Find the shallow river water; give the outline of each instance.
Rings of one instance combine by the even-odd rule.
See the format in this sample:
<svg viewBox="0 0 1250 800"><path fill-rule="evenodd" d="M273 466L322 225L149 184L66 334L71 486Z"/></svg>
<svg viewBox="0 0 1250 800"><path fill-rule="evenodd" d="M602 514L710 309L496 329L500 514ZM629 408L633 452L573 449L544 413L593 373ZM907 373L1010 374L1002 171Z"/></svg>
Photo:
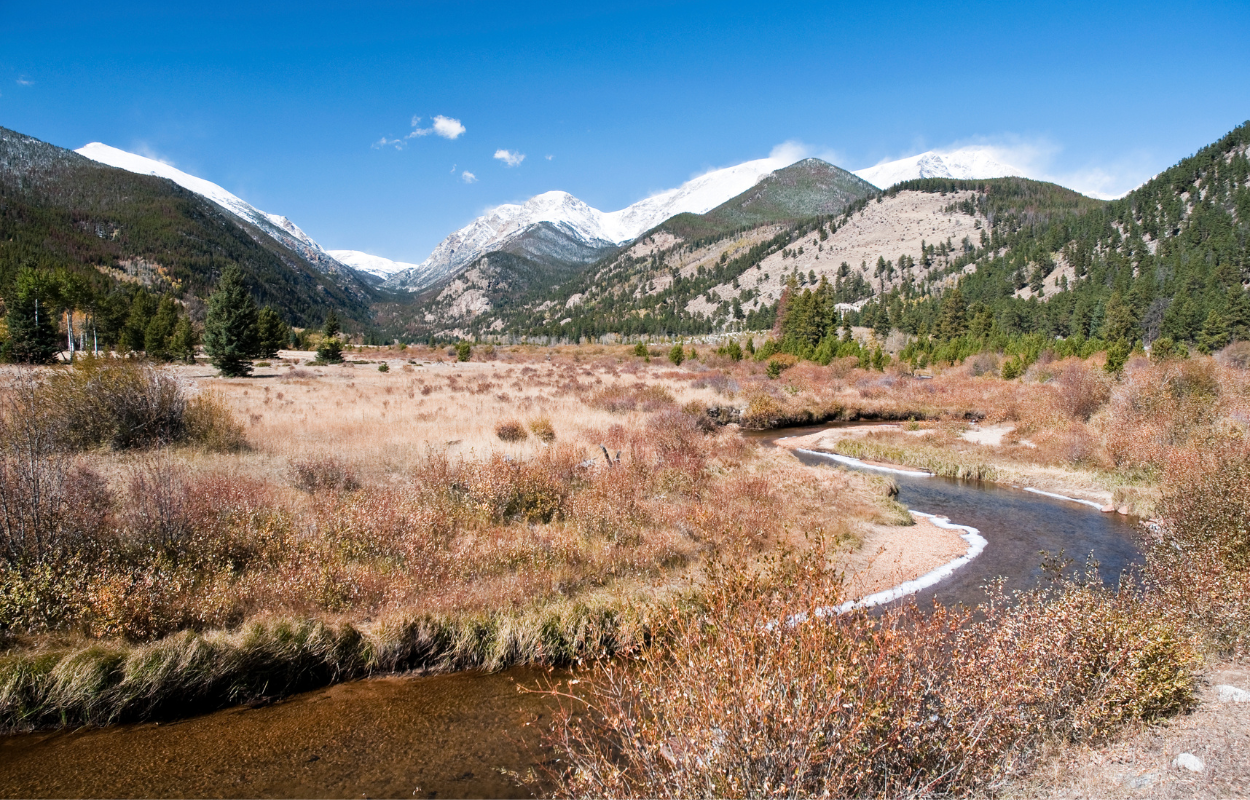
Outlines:
<svg viewBox="0 0 1250 800"><path fill-rule="evenodd" d="M537 686L562 675L519 668L498 673L376 678L305 693L265 707L229 709L173 723L131 725L0 737L0 795L11 797L143 797L166 796L241 797L526 797L543 786L522 786L514 778L552 758L540 735L556 706L549 696L518 690ZM949 517L953 522L977 528L988 543L983 553L943 582L918 594L919 601L978 603L986 580L1005 576L1008 588L1027 588L1041 578L1042 552L1062 553L1082 564L1090 554L1099 561L1104 578L1113 580L1140 561L1129 522L1115 514L1104 514L1085 506L994 485L893 475L900 488L898 500L911 509ZM813 428L772 432L755 437L764 445L784 436L815 432ZM796 453L805 463L834 465L820 455Z"/></svg>

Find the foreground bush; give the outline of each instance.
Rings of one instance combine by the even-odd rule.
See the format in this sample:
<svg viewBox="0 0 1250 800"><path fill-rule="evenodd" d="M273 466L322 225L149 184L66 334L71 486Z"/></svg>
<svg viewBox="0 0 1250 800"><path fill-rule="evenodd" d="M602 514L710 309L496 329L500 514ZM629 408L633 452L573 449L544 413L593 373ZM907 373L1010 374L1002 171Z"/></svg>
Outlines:
<svg viewBox="0 0 1250 800"><path fill-rule="evenodd" d="M1250 656L1250 445L1243 441L1229 440L1197 448L1174 451L1164 479L1164 497L1161 508L1164 523L1148 539L1148 572L1175 615L1186 620L1195 635L1207 639L1219 654L1242 658Z"/></svg>
<svg viewBox="0 0 1250 800"><path fill-rule="evenodd" d="M1124 722L1176 713L1192 703L1195 661L1192 649L1151 603L1129 589L1117 592L1069 583L1027 595L1014 607L992 604L977 623L965 612L938 607L924 614L914 607L834 616L828 609L841 598L836 579L811 561L774 570L763 577L738 569L715 574L696 614L675 606L657 637L666 647L641 651L633 662L603 667L593 679L589 711L569 706L557 729L557 742L569 766L562 779L570 796L656 797L855 796L959 793L990 788L1027 762L1030 752L1045 740L1099 740Z"/></svg>
<svg viewBox="0 0 1250 800"><path fill-rule="evenodd" d="M58 449L73 450L107 449L122 450L195 442L214 450L236 450L244 445L242 429L218 395L204 394L189 398L177 380L151 363L130 359L82 357L71 367L40 374L24 373L12 374L3 390L8 402L6 417L10 426L39 423Z"/></svg>

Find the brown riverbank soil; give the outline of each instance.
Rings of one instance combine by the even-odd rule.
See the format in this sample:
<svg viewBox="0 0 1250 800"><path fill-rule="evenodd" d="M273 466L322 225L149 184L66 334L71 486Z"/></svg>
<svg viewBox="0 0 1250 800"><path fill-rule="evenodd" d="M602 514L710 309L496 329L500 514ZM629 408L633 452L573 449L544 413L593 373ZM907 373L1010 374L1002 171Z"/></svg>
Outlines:
<svg viewBox="0 0 1250 800"><path fill-rule="evenodd" d="M1042 800L1114 798L1125 800L1168 800L1186 798L1234 798L1250 796L1250 702L1231 702L1221 699L1221 685L1250 693L1250 667L1224 664L1213 667L1199 693L1200 703L1193 711L1160 724L1139 727L1100 747L1072 747L1064 749L1042 763L1028 779L1012 787L1004 796L1021 800ZM1183 752L1195 757L1203 764L1198 773L1175 763Z"/></svg>

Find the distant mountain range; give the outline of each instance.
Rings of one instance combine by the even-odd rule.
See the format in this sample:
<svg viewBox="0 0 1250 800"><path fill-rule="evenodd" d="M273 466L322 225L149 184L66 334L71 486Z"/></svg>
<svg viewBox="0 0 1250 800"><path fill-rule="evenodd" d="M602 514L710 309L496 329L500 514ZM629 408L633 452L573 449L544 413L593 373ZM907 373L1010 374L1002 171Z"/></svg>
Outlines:
<svg viewBox="0 0 1250 800"><path fill-rule="evenodd" d="M791 186L762 188L749 197L740 197L792 165L784 158L759 159L705 173L675 188L655 194L617 211L603 213L563 190L539 194L520 204L499 205L448 236L419 264L395 261L355 250L326 250L286 217L261 211L218 185L165 163L95 142L78 149L78 153L95 161L137 173L165 178L216 203L240 219L255 226L326 273L356 272L364 280L394 291L420 293L456 275L486 253L505 252L542 262L560 262L563 271L570 265L588 263L663 223L687 236L712 234L728 227L828 213L870 190L917 178L986 178L1025 174L1022 170L998 161L990 148L971 147L950 151L933 151L850 173L816 159L806 159L807 169L786 173Z"/></svg>
<svg viewBox="0 0 1250 800"><path fill-rule="evenodd" d="M522 204L504 204L494 208L444 239L425 261L413 268L397 273L385 282L387 288L418 292L457 272L484 254L496 251L509 251L508 245L542 223L548 223L551 243L564 251L582 250L589 256L628 241L679 213L703 214L748 189L765 176L789 164L786 159L765 158L702 174L676 188L655 194L617 211L604 212L590 206L567 192L552 191L537 195Z"/></svg>

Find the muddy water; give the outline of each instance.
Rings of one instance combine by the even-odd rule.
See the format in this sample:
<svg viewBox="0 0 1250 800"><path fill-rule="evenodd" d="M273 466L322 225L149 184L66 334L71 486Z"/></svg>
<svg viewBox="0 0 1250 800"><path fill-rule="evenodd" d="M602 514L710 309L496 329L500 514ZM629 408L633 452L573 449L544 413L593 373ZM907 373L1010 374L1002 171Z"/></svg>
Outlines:
<svg viewBox="0 0 1250 800"><path fill-rule="evenodd" d="M517 691L519 686L533 687L564 676L534 670L516 669L491 675L469 673L429 677L392 677L356 682L300 695L267 707L231 709L175 723L118 726L114 728L32 734L0 738L0 795L28 797L142 797L165 796L242 797L522 797L544 792L544 785L524 785L514 777L550 761L554 754L543 748L542 733L557 705L547 696ZM900 486L899 501L910 507L978 528L989 543L984 553L943 582L921 594L918 599L975 604L983 597L981 586L992 577L1005 576L1009 588L1025 588L1041 578L1042 550L1083 561L1091 555L1101 563L1103 575L1111 580L1140 561L1128 521L1083 506L997 486L940 479L893 476ZM818 430L814 428L752 436L762 443ZM827 458L797 453L807 463L832 466Z"/></svg>
<svg viewBox="0 0 1250 800"><path fill-rule="evenodd" d="M11 736L0 740L0 793L9 797L522 797L543 793L544 785L525 786L516 778L551 758L541 739L556 705L548 696L519 691L519 687L538 687L562 676L537 670L516 669L496 674L465 673L427 677L387 677L344 684L300 695L267 707L231 709L175 723L127 725L108 728Z"/></svg>

